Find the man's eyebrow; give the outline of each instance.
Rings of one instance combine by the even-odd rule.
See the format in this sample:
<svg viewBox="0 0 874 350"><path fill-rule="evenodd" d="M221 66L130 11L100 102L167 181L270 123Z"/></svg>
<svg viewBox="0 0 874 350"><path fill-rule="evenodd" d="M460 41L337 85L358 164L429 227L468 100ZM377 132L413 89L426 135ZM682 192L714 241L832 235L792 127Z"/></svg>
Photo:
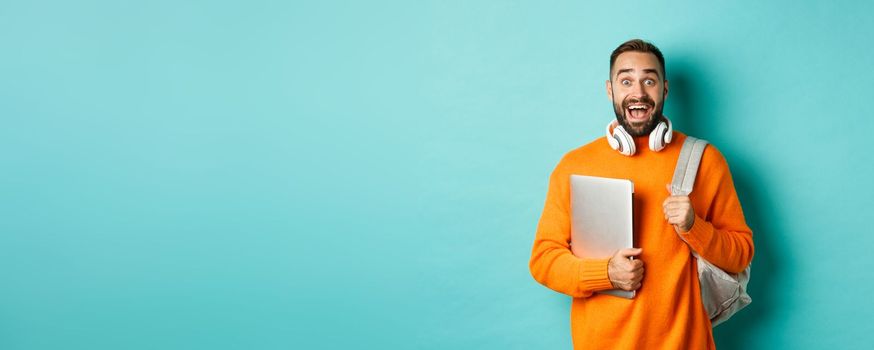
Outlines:
<svg viewBox="0 0 874 350"><path fill-rule="evenodd" d="M660 77L660 75L658 69L650 68L642 69L643 73L651 73L655 74ZM624 69L619 69L616 73L617 78L620 74L625 73L633 72L635 70L632 68L628 68Z"/></svg>
<svg viewBox="0 0 874 350"><path fill-rule="evenodd" d="M648 68L650 69L644 69L643 72L646 73L651 73L656 74L659 78L660 76L659 71L656 69Z"/></svg>
<svg viewBox="0 0 874 350"><path fill-rule="evenodd" d="M620 74L625 73L631 72L635 70L634 69L628 68L624 69L621 69L616 72L616 74L617 78Z"/></svg>

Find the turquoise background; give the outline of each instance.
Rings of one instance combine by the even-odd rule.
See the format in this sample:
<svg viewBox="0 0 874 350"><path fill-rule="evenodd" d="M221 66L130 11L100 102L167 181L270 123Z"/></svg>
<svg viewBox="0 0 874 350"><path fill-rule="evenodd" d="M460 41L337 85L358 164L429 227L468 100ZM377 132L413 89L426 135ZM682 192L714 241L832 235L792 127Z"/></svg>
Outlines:
<svg viewBox="0 0 874 350"><path fill-rule="evenodd" d="M868 347L873 330L870 217L874 195L870 100L874 93L872 2L840 1L806 5L791 1L571 2L440 2L98 1L4 1L0 6L0 196L0 349L569 349L569 298L540 286L530 276L527 264L551 169L565 152L600 136L613 114L604 90L610 51L627 38L640 37L653 41L665 52L671 89L666 110L680 130L712 141L728 159L757 247L750 290L755 304L715 331L720 349L819 349Z"/></svg>

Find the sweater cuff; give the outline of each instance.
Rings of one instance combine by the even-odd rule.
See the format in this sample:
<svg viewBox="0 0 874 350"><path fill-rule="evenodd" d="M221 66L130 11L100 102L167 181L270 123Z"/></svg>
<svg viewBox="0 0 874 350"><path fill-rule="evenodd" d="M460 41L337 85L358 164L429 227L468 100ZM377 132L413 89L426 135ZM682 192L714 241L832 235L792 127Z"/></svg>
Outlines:
<svg viewBox="0 0 874 350"><path fill-rule="evenodd" d="M593 291L609 290L614 288L608 277L608 265L610 258L605 259L583 259L580 270L580 281L582 290Z"/></svg>
<svg viewBox="0 0 874 350"><path fill-rule="evenodd" d="M702 249L712 240L714 233L713 225L696 215L692 226L688 232L683 233L679 233L682 239L687 242L693 250L700 254Z"/></svg>

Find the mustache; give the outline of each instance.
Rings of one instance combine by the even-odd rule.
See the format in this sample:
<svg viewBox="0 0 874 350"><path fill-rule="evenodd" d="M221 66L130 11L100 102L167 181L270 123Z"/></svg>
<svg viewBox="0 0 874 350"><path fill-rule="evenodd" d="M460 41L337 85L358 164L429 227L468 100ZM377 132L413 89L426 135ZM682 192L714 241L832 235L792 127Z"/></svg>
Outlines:
<svg viewBox="0 0 874 350"><path fill-rule="evenodd" d="M654 106L656 104L655 103L651 98L647 97L642 97L640 98L632 98L625 100L622 104L623 108L628 108L629 105L634 104L645 104L650 106Z"/></svg>

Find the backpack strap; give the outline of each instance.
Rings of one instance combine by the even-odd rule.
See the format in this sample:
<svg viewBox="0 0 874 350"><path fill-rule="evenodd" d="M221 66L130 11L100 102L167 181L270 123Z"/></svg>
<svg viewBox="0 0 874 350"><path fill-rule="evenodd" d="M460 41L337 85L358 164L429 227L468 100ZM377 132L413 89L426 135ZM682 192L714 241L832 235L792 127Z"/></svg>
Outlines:
<svg viewBox="0 0 874 350"><path fill-rule="evenodd" d="M729 274L699 256L695 251L690 249L691 254L697 259L698 278L702 296L702 302L713 327L725 321L738 311L751 303L751 298L747 292L747 286L750 274L750 266L738 274ZM708 145L707 141L687 136L683 144L674 173L671 186L672 195L688 196L692 191L704 149ZM684 240L681 234L680 238Z"/></svg>
<svg viewBox="0 0 874 350"><path fill-rule="evenodd" d="M695 180L704 150L708 143L706 140L694 138L688 135L683 143L672 180L671 189L672 195L687 196L692 192Z"/></svg>

